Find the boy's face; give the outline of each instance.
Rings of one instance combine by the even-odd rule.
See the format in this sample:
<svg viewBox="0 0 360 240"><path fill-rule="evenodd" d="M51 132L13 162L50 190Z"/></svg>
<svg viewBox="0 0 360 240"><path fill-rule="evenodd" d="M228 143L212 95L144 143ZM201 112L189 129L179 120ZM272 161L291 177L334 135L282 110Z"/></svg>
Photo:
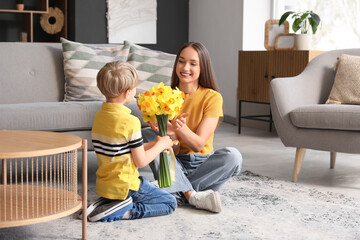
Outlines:
<svg viewBox="0 0 360 240"><path fill-rule="evenodd" d="M136 87L134 88L129 90L130 94L129 93L129 98L127 103L130 103L134 98L136 94Z"/></svg>

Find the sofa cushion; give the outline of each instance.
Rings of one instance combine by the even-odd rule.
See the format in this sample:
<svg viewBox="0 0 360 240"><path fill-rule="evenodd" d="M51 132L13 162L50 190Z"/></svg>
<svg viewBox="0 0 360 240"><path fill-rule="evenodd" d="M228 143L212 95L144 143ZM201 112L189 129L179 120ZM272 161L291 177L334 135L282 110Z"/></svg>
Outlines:
<svg viewBox="0 0 360 240"><path fill-rule="evenodd" d="M331 104L360 104L360 56L354 56L342 54L339 59L336 65L336 73L334 83L328 99L326 103Z"/></svg>
<svg viewBox="0 0 360 240"><path fill-rule="evenodd" d="M304 106L297 108L290 112L290 118L293 124L297 127L302 128L323 129L346 130L352 131L356 131L360 130L360 106L356 105L338 105L320 104L318 105L310 105Z"/></svg>
<svg viewBox="0 0 360 240"><path fill-rule="evenodd" d="M107 62L120 61L126 61L129 53L129 45L120 45L111 47L109 46L104 46L104 47L74 42L61 38L61 40L63 51L64 62L65 84L65 94L64 101L88 101L105 100L105 98L97 87L96 78L98 72Z"/></svg>
<svg viewBox="0 0 360 240"><path fill-rule="evenodd" d="M154 50L149 49L132 43L124 40L124 45L130 45L130 49L128 59L127 61L135 67L138 73L139 77L139 83L137 87L137 95L143 93L147 90L156 85L162 82L166 85L170 85L172 72L175 59L176 55Z"/></svg>
<svg viewBox="0 0 360 240"><path fill-rule="evenodd" d="M64 97L64 73L62 49L60 43L40 43L6 42L0 42L0 104L11 103L44 102L48 102L63 101ZM4 36L3 31L0 35Z"/></svg>
<svg viewBox="0 0 360 240"><path fill-rule="evenodd" d="M98 101L89 101L87 102L47 102L15 104L0 104L0 129L15 130L28 130L61 131L72 131L91 130L94 117L97 111L101 109L102 102ZM135 101L125 105L132 110L132 114L140 118L142 126L147 128L148 124L144 123L140 117L141 113Z"/></svg>
<svg viewBox="0 0 360 240"><path fill-rule="evenodd" d="M102 102L93 101L91 102L54 102L11 104L0 104L0 129L15 130L33 130L56 131L88 130L92 128L92 125L95 114L101 107Z"/></svg>

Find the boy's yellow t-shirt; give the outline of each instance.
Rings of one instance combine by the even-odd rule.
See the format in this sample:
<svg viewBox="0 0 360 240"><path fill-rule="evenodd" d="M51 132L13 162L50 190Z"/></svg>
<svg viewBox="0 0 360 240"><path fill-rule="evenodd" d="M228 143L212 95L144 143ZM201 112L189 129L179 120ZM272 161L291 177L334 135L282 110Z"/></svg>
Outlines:
<svg viewBox="0 0 360 240"><path fill-rule="evenodd" d="M102 109L96 113L92 129L92 141L97 157L98 166L96 184L96 193L104 198L125 200L130 190L138 191L140 183L138 168L136 167L131 155L131 148L135 148L143 145L143 139L141 133L141 124L139 119L131 114L130 109L121 104L103 102Z"/></svg>
<svg viewBox="0 0 360 240"><path fill-rule="evenodd" d="M186 94L185 97L182 109L179 113L190 113L190 116L186 119L186 123L189 128L194 132L196 132L198 126L203 118L208 117L223 117L223 99L220 93L214 90L208 88L204 88L200 86L195 92L190 94ZM205 155L210 154L213 150L213 140L214 134L212 134L206 143L203 149L199 152L195 152L190 149L183 141L178 135L178 137L180 144L180 150L179 154L200 154Z"/></svg>

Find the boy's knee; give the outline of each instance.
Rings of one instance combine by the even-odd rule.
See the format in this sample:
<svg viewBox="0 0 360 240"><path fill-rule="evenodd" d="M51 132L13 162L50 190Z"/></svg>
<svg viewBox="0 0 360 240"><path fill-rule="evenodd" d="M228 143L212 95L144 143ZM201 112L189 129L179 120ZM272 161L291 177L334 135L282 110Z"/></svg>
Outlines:
<svg viewBox="0 0 360 240"><path fill-rule="evenodd" d="M175 197L176 196L171 195L173 194L168 194L170 195L169 208L170 206L170 213L174 212L177 207L177 201Z"/></svg>

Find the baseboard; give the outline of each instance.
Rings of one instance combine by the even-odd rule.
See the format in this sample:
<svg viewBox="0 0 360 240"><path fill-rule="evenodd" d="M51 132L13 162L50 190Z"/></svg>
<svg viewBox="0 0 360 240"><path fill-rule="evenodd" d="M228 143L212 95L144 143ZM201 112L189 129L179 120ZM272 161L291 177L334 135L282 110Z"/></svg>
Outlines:
<svg viewBox="0 0 360 240"><path fill-rule="evenodd" d="M230 124L237 125L237 118L232 116L226 115L224 115L223 121Z"/></svg>

